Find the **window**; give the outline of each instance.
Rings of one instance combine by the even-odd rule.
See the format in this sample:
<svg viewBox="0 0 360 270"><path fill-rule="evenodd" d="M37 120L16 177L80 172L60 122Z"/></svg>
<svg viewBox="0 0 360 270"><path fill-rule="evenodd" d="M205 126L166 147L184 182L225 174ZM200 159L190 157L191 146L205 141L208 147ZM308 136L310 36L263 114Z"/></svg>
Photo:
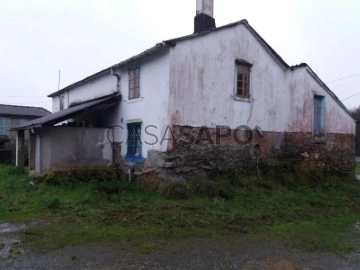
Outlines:
<svg viewBox="0 0 360 270"><path fill-rule="evenodd" d="M129 71L129 100L131 99L135 99L140 97L140 69L139 67Z"/></svg>
<svg viewBox="0 0 360 270"><path fill-rule="evenodd" d="M141 123L131 123L127 125L128 132L127 145L127 149L126 160L132 162L141 162L143 161L142 154L141 131Z"/></svg>
<svg viewBox="0 0 360 270"><path fill-rule="evenodd" d="M325 113L324 98L323 96L315 95L314 96L314 136L317 137L323 137L325 134Z"/></svg>
<svg viewBox="0 0 360 270"><path fill-rule="evenodd" d="M60 96L59 100L60 104L59 109L60 107L60 111L64 110L64 96Z"/></svg>
<svg viewBox="0 0 360 270"><path fill-rule="evenodd" d="M250 75L252 64L247 62L247 61L239 59L237 59L236 62L236 96L242 98L246 98L246 99L250 98Z"/></svg>
<svg viewBox="0 0 360 270"><path fill-rule="evenodd" d="M7 118L1 117L0 118L0 136L6 136L8 133L8 123Z"/></svg>

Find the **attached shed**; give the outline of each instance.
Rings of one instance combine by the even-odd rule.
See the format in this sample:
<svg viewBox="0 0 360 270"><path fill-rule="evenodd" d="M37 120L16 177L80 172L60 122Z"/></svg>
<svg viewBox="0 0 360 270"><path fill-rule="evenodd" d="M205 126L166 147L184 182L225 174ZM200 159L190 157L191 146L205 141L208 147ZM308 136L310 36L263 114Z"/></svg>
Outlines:
<svg viewBox="0 0 360 270"><path fill-rule="evenodd" d="M28 150L29 156L29 172L34 171L37 175L41 175L45 170L64 167L79 167L102 166L107 165L112 163L113 150L111 142L108 138L108 134L111 129L112 123L111 119L118 104L121 96L114 94L98 99L92 100L79 104L75 104L68 108L32 121L16 127L13 130L17 132L17 153L16 164L20 167L24 167L24 153ZM26 131L30 131L30 142L27 150L25 146L24 141Z"/></svg>

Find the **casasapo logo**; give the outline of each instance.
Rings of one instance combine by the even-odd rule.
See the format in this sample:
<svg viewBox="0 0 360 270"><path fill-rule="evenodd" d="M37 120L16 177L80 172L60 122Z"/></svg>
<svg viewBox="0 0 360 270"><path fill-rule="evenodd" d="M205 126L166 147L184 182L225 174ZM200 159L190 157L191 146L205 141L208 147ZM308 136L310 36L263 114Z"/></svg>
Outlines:
<svg viewBox="0 0 360 270"><path fill-rule="evenodd" d="M108 129L107 136L110 143L116 145L136 141L148 145L161 145L166 144L171 140L174 144L185 145L195 145L199 144L218 145L224 144L226 142L231 142L232 144L247 145L253 140L253 131L250 127L243 125L237 127L234 130L227 126L216 126L215 128L211 128L204 126L197 128L190 126L182 126L174 128L167 126L164 131L160 131L160 128L154 125L141 126L141 124L135 125L126 125L128 126L115 125ZM126 137L122 134L126 133Z"/></svg>

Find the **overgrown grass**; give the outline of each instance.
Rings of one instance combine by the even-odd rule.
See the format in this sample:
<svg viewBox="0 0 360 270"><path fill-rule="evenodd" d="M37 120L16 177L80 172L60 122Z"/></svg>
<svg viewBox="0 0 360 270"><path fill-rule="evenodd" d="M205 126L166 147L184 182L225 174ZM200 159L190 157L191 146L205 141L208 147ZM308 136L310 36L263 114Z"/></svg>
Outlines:
<svg viewBox="0 0 360 270"><path fill-rule="evenodd" d="M358 163L360 162L356 163L356 167L355 172L356 175L360 175L360 163Z"/></svg>
<svg viewBox="0 0 360 270"><path fill-rule="evenodd" d="M42 219L50 222L49 226L29 230L24 234L23 243L29 248L39 250L49 250L71 245L100 241L128 241L138 244L146 249L153 249L152 239L165 239L175 237L210 236L221 236L225 235L258 241L272 239L281 240L291 246L308 250L320 250L344 253L352 249L352 245L344 234L350 231L354 224L360 220L360 185L356 183L343 183L324 187L318 186L287 187L283 185L272 184L267 187L235 188L231 197L227 199L217 196L211 198L192 196L188 200L167 198L160 194L143 189L134 183L115 182L101 183L75 183L40 184L33 186L29 184L29 179L22 173L9 166L0 166L0 220L12 222L24 222Z"/></svg>

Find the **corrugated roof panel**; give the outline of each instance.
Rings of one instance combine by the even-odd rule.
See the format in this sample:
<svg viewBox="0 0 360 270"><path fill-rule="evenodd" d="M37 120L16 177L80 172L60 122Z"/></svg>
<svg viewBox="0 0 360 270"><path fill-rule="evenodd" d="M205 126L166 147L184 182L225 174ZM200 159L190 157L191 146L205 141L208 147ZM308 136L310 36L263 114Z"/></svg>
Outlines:
<svg viewBox="0 0 360 270"><path fill-rule="evenodd" d="M61 122L70 118L74 115L84 110L113 100L114 101L118 101L121 97L117 92L116 94L90 101L80 104L74 106L64 110L51 114L45 116L28 122L22 125L12 128L12 130L18 130L29 129L33 127L40 127L46 124L55 124Z"/></svg>

